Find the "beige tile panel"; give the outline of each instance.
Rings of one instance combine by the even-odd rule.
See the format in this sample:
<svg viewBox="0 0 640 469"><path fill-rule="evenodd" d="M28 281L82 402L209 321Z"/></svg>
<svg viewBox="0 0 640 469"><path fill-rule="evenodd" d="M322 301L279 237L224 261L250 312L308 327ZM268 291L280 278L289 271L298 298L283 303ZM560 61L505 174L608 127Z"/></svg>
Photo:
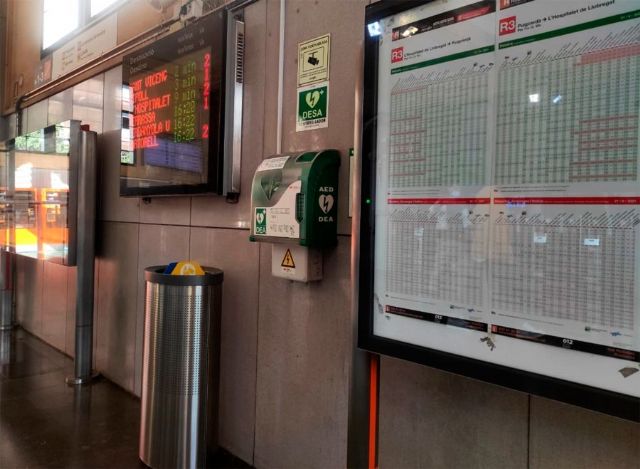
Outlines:
<svg viewBox="0 0 640 469"><path fill-rule="evenodd" d="M191 232L191 258L205 265L222 269L224 273L221 328L221 347L220 410L219 437L220 445L247 462L253 464L253 450L255 418L258 296L259 284L259 245L248 241L249 231L244 230L193 228Z"/></svg>
<svg viewBox="0 0 640 469"><path fill-rule="evenodd" d="M514 469L527 467L528 395L404 361L383 357L381 361L379 405L379 465L381 469L452 468L503 468Z"/></svg>
<svg viewBox="0 0 640 469"><path fill-rule="evenodd" d="M16 319L19 324L27 330L40 338L42 335L42 298L44 278L44 262L22 256L16 256Z"/></svg>
<svg viewBox="0 0 640 469"><path fill-rule="evenodd" d="M144 31L156 26L171 18L174 11L172 6L168 7L165 12L160 12L151 6L150 2L139 0L123 2L123 5L117 10L117 43L120 44L130 39Z"/></svg>
<svg viewBox="0 0 640 469"><path fill-rule="evenodd" d="M191 197L157 197L148 199L140 203L140 219L141 223L160 224L185 225L190 225L191 214Z"/></svg>
<svg viewBox="0 0 640 469"><path fill-rule="evenodd" d="M103 132L108 132L117 130L121 130L122 120L122 66L118 66L104 73L103 108Z"/></svg>
<svg viewBox="0 0 640 469"><path fill-rule="evenodd" d="M558 469L581 468L596 468L637 469L640 464L640 424L619 419L547 399L531 397L530 467L536 469L549 468Z"/></svg>
<svg viewBox="0 0 640 469"><path fill-rule="evenodd" d="M265 83L264 92L264 110L263 157L267 157L276 153L277 147L277 117L278 95L279 56L280 12L280 0L265 0L266 4L266 9L265 66L263 79ZM285 146L282 151L286 151Z"/></svg>
<svg viewBox="0 0 640 469"><path fill-rule="evenodd" d="M243 117L241 179L241 192L239 202L235 204L228 204L222 196L194 197L192 200L192 225L199 226L238 228L247 228L250 220L250 199L253 174L263 157L264 98L265 80L265 68L266 2L258 2L245 9L245 48Z"/></svg>
<svg viewBox="0 0 640 469"><path fill-rule="evenodd" d="M140 218L140 199L131 197L120 197L119 192L120 162L119 158L120 152L120 130L110 130L98 136L98 152L100 159L98 210L97 215L99 220L106 221L138 222Z"/></svg>
<svg viewBox="0 0 640 469"><path fill-rule="evenodd" d="M304 0L287 1L286 24L284 101L283 120L283 150L288 151L300 151L310 149L335 148L340 151L342 158L339 177L338 230L339 234L351 234L351 220L348 216L349 164L348 149L354 146L355 80L357 75L353 70L362 62L364 17L367 0L327 0L313 2ZM330 78L329 95L329 128L300 132L296 132L297 47L299 43L328 33L331 34Z"/></svg>
<svg viewBox="0 0 640 469"><path fill-rule="evenodd" d="M50 262L44 262L44 277L42 311L42 337L46 342L63 351L65 350L66 334L67 308L67 295L68 267Z"/></svg>
<svg viewBox="0 0 640 469"><path fill-rule="evenodd" d="M134 394L141 396L142 362L142 353L144 330L144 308L145 292L144 269L149 266L166 264L172 261L186 260L189 256L189 228L180 226L144 225L139 225L140 233L138 250L137 277L137 291L135 335Z"/></svg>
<svg viewBox="0 0 640 469"><path fill-rule="evenodd" d="M34 132L47 126L48 112L48 100L44 99L28 107L23 114L23 119L26 119L26 121L23 120L23 130L26 132Z"/></svg>
<svg viewBox="0 0 640 469"><path fill-rule="evenodd" d="M139 228L137 224L111 222L99 223L100 242L98 246L98 276L96 328L96 362L98 371L129 391L133 391L134 381L134 364L138 279L138 256Z"/></svg>
<svg viewBox="0 0 640 469"><path fill-rule="evenodd" d="M338 247L327 252L324 257L324 280L306 284L273 277L271 273L271 247L266 243L261 245L261 258L258 345L258 377L257 386L255 466L263 468L337 468L346 466L349 374L352 351L350 304L349 257L350 237L340 237Z"/></svg>

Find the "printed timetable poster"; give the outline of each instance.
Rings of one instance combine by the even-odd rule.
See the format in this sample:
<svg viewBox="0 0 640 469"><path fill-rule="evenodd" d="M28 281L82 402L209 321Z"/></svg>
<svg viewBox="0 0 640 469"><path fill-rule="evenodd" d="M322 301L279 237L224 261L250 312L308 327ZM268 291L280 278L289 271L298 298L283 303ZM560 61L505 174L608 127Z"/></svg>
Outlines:
<svg viewBox="0 0 640 469"><path fill-rule="evenodd" d="M578 0L567 2L548 0L439 0L380 21L377 116L375 222L374 335L640 398L640 182L639 177L640 101L640 4L622 0Z"/></svg>

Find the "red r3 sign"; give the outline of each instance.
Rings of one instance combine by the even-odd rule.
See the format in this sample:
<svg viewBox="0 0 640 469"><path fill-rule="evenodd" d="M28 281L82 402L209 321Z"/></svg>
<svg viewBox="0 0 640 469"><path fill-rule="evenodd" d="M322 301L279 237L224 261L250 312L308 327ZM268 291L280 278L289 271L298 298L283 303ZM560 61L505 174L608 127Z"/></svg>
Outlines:
<svg viewBox="0 0 640 469"><path fill-rule="evenodd" d="M398 62L403 60L403 47L399 47L399 48L392 49L391 60L392 63Z"/></svg>
<svg viewBox="0 0 640 469"><path fill-rule="evenodd" d="M514 33L516 32L516 16L512 16L507 18L502 19L499 23L499 35L504 35Z"/></svg>

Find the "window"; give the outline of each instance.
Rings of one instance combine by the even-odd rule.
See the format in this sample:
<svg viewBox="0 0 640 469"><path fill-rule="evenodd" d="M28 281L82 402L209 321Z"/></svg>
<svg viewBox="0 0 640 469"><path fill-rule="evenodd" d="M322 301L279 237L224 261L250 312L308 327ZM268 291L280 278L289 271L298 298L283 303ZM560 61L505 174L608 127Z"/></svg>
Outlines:
<svg viewBox="0 0 640 469"><path fill-rule="evenodd" d="M42 49L45 50L55 45L61 40L89 23L97 16L104 13L108 8L123 0L44 0L43 13L43 32Z"/></svg>
<svg viewBox="0 0 640 469"><path fill-rule="evenodd" d="M91 18L98 14L102 12L119 0L91 0L90 5L90 10Z"/></svg>
<svg viewBox="0 0 640 469"><path fill-rule="evenodd" d="M44 0L44 7L43 42L42 49L46 49L79 27L79 0Z"/></svg>

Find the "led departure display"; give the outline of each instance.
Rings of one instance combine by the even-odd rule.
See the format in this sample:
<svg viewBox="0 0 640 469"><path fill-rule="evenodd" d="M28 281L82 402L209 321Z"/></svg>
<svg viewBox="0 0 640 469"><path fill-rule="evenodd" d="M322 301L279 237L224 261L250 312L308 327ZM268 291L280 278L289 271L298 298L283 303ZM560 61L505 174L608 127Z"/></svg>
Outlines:
<svg viewBox="0 0 640 469"><path fill-rule="evenodd" d="M126 57L123 63L123 114L121 160L121 195L159 195L219 192L222 158L223 128L224 53L225 49L224 19L222 14L213 14Z"/></svg>

